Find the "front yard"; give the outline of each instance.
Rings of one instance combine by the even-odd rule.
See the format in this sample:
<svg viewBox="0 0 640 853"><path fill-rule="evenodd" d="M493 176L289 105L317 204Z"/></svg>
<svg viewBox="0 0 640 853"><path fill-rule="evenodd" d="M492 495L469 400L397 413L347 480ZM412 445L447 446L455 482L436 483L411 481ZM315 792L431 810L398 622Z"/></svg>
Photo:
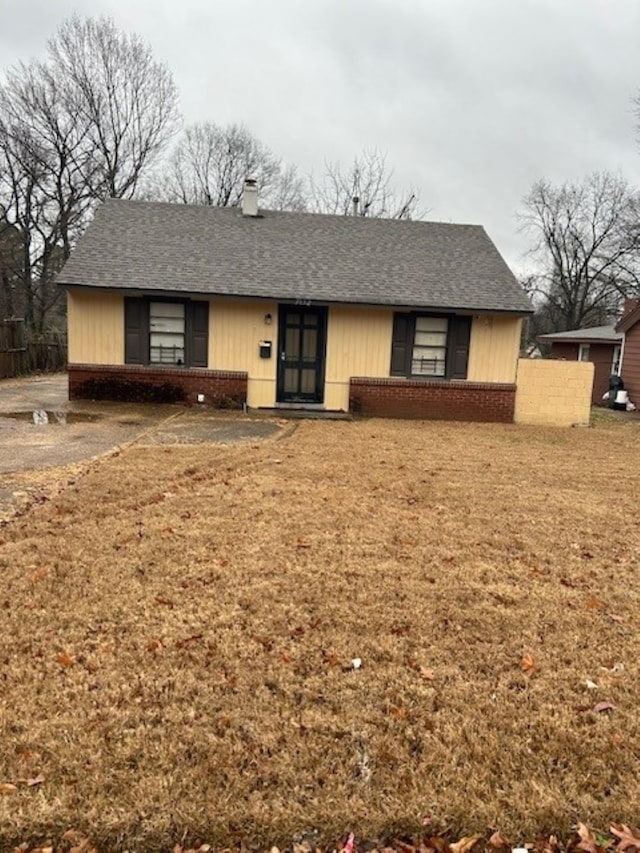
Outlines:
<svg viewBox="0 0 640 853"><path fill-rule="evenodd" d="M197 838L224 846L240 842L289 845L300 833L326 844L350 831L367 838L420 831L423 821L453 837L496 829L514 843L553 833L566 837L578 820L606 830L611 822L635 823L640 799L640 764L638 426L630 423L566 430L480 425L366 421L305 423L283 441L252 442L229 448L207 445L132 447L100 463L60 494L0 528L0 847L59 836L70 828L86 834L102 849L164 850Z"/></svg>

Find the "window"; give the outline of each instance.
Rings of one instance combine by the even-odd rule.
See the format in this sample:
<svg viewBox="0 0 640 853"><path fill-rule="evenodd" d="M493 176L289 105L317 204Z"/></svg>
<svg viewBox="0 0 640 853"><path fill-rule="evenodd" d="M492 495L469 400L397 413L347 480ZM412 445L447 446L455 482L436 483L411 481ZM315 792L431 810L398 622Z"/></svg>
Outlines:
<svg viewBox="0 0 640 853"><path fill-rule="evenodd" d="M415 327L413 343L411 374L418 376L425 376L444 377L446 372L447 338L448 328L448 318L443 318L419 316L415 318Z"/></svg>
<svg viewBox="0 0 640 853"><path fill-rule="evenodd" d="M429 379L466 379L467 369L471 321L470 317L450 315L423 315L415 313L395 313L394 318L390 375Z"/></svg>
<svg viewBox="0 0 640 853"><path fill-rule="evenodd" d="M590 344L580 344L578 354L578 360L582 362L589 361L590 351Z"/></svg>
<svg viewBox="0 0 640 853"><path fill-rule="evenodd" d="M620 367L621 353L621 345L614 345L611 373L619 376Z"/></svg>
<svg viewBox="0 0 640 853"><path fill-rule="evenodd" d="M167 364L180 366L184 364L185 358L185 303L151 302L149 306L150 352L149 360L151 364Z"/></svg>
<svg viewBox="0 0 640 853"><path fill-rule="evenodd" d="M173 301L159 299L125 298L125 363L171 367L208 367L208 331L209 303L205 301Z"/></svg>

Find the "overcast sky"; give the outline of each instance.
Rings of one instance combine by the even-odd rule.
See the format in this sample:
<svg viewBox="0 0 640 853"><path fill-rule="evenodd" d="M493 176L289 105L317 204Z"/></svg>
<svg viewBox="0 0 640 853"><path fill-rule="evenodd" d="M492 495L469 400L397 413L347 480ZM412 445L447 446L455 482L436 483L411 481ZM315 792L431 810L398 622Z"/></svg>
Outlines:
<svg viewBox="0 0 640 853"><path fill-rule="evenodd" d="M242 122L279 156L298 165L302 173L321 172L324 160L348 162L365 147L387 153L398 187L417 187L429 219L483 224L516 272L530 264L523 255L531 240L519 233L516 213L532 182L544 176L557 183L598 170L612 170L640 186L640 157L632 101L640 86L640 2L636 0L75 0L0 0L0 67L41 55L48 37L68 14L110 15L121 29L137 31L170 67L180 91L184 121Z"/></svg>

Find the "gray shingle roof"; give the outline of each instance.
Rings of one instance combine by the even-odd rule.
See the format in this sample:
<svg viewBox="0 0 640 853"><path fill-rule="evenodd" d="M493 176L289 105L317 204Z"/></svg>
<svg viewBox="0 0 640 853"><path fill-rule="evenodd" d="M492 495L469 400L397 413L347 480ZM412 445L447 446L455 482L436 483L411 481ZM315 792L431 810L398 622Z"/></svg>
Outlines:
<svg viewBox="0 0 640 853"><path fill-rule="evenodd" d="M536 336L539 341L548 343L565 341L577 343L584 342L589 342L616 343L622 340L623 334L616 332L614 325L605 325L603 326L586 328L564 332L552 333Z"/></svg>
<svg viewBox="0 0 640 853"><path fill-rule="evenodd" d="M243 217L238 208L220 208L133 201L109 200L101 206L56 280L61 284L132 290L261 297L333 302L531 313L531 306L522 289L481 226L425 222L414 222L328 215L263 211L259 217Z"/></svg>

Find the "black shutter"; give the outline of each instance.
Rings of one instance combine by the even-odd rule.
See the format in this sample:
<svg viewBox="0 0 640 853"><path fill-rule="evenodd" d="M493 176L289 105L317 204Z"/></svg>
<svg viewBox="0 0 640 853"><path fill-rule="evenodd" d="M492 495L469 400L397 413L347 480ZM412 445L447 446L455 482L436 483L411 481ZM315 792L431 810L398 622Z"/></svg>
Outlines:
<svg viewBox="0 0 640 853"><path fill-rule="evenodd" d="M413 339L413 317L409 314L405 314L395 313L393 320L393 327L392 344L390 376L406 376L411 372L408 368L408 360L412 349Z"/></svg>
<svg viewBox="0 0 640 853"><path fill-rule="evenodd" d="M149 322L149 313L148 304L143 298L126 298L125 299L125 364L144 364L148 363L149 351L148 353L149 332L148 328Z"/></svg>
<svg viewBox="0 0 640 853"><path fill-rule="evenodd" d="M188 365L195 367L208 367L208 333L209 303L203 301L187 303L191 319L190 326L190 357Z"/></svg>
<svg viewBox="0 0 640 853"><path fill-rule="evenodd" d="M450 319L449 328L449 367L448 372L449 378L456 379L466 379L468 363L471 322L471 317L459 316L455 316Z"/></svg>

